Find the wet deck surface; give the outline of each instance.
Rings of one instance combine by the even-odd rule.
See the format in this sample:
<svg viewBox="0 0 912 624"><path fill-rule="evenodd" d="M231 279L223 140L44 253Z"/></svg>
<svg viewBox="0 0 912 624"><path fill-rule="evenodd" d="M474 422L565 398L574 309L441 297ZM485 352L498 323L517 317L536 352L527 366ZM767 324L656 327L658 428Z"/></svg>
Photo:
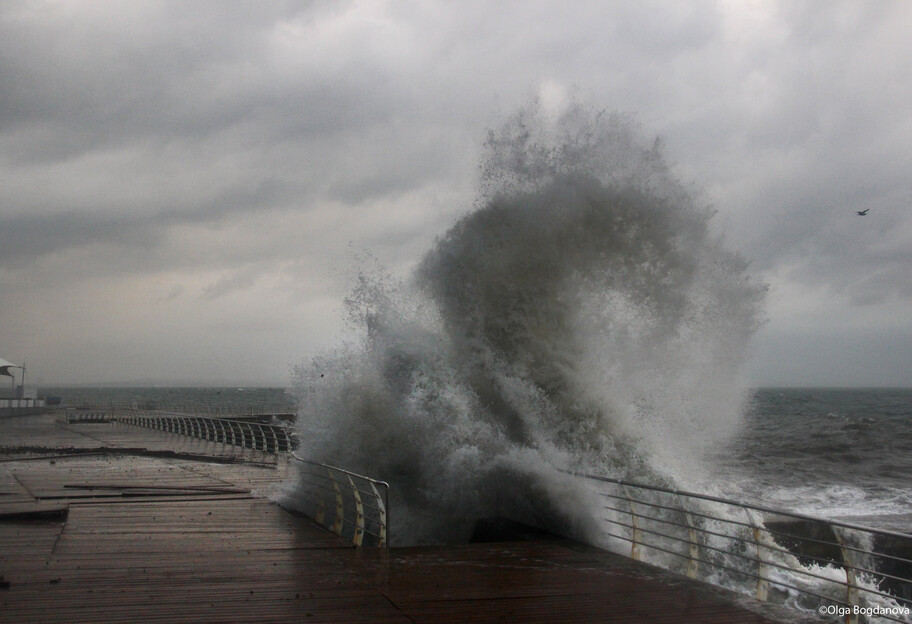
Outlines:
<svg viewBox="0 0 912 624"><path fill-rule="evenodd" d="M0 420L0 483L0 622L624 622L765 623L751 602L572 541L550 540L389 549L357 549L302 517L291 514L268 500L284 480L283 466L268 466L255 457L212 446L208 451L222 459L235 456L235 463L211 463L183 457L203 452L200 443L150 431L114 424L64 425L47 416ZM176 456L147 455L136 449L165 450L181 450Z"/></svg>

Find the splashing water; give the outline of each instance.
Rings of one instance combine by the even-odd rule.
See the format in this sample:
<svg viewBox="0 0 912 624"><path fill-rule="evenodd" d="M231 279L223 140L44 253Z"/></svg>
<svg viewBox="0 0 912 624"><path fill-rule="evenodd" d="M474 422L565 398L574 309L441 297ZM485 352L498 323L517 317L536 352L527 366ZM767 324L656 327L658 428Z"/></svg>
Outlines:
<svg viewBox="0 0 912 624"><path fill-rule="evenodd" d="M576 103L559 115L547 115L533 103L489 135L476 208L438 240L409 279L398 281L380 272L363 273L346 304L359 337L296 368L293 392L298 402L302 454L390 481L397 521L394 539L398 544L465 540L479 517L504 516L583 538L593 530L595 514L590 496L560 470L581 470L646 482L683 485L701 477L702 452L737 430L745 391L738 374L760 315L763 287L746 276L746 263L708 232L711 212L668 173L659 144L643 147L629 118L593 112Z"/></svg>

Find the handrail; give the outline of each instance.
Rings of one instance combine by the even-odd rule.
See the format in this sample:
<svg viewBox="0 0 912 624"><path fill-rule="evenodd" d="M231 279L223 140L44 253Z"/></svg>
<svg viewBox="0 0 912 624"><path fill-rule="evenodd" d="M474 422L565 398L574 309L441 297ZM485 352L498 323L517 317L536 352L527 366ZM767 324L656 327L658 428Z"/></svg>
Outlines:
<svg viewBox="0 0 912 624"><path fill-rule="evenodd" d="M300 510L337 535L350 537L355 547L364 545L365 538L369 538L374 546L387 547L389 540L389 483L352 472L338 467L304 458L291 451L290 456L302 465L298 471L301 477L302 498L307 508Z"/></svg>
<svg viewBox="0 0 912 624"><path fill-rule="evenodd" d="M629 556L694 577L701 568L703 579L720 578L711 572L725 572L741 586L748 580L756 581L753 592L760 601L784 601L792 594L806 597L793 605L827 615L838 615L849 624L856 624L859 615L875 615L883 621L909 622L912 593L912 560L878 550L877 542L889 541L899 543L912 550L912 535L883 530L686 491L584 473L566 472L598 485L595 493L610 503L604 504L605 537L629 545ZM802 534L795 527L810 526L833 536ZM845 580L834 577L838 570Z"/></svg>
<svg viewBox="0 0 912 624"><path fill-rule="evenodd" d="M279 458L287 455L301 464L319 468L317 472L300 471L304 482L304 496L314 509L303 511L320 524L338 535L350 536L355 546L362 546L365 541L384 548L389 543L389 484L331 465L312 461L296 455L293 450L297 445L297 435L291 428L278 425L198 415L162 413L158 411L131 410L126 414L117 414L114 409L66 410L66 422L117 422L258 451L278 462Z"/></svg>
<svg viewBox="0 0 912 624"><path fill-rule="evenodd" d="M110 422L113 416L113 412L108 409L74 409L68 408L64 410L64 420L66 424L79 423L99 423Z"/></svg>
<svg viewBox="0 0 912 624"><path fill-rule="evenodd" d="M277 459L281 453L290 452L297 444L296 434L291 428L278 425L204 416L169 414L126 414L109 416L111 421L139 426L228 445L251 449Z"/></svg>
<svg viewBox="0 0 912 624"><path fill-rule="evenodd" d="M659 486L653 486L625 480L612 478L586 473L571 471L565 471L569 474L594 480L636 487L646 490L650 490L713 502L735 505L739 507L746 508L766 513L785 516L796 519L818 522L825 522L831 525L856 530L866 531L895 537L908 538L912 537L910 534L887 530L876 529L866 526L834 520L829 520L817 517L756 504L746 503L714 496Z"/></svg>

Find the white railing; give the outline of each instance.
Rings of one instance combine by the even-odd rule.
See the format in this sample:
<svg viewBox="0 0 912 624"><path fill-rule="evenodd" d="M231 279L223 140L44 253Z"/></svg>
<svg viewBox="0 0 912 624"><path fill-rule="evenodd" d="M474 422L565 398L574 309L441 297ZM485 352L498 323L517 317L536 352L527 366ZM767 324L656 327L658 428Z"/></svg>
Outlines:
<svg viewBox="0 0 912 624"><path fill-rule="evenodd" d="M87 408L83 409L66 408L63 412L64 416L64 420L67 424L80 423L103 423L112 422L114 414L112 410L108 409Z"/></svg>
<svg viewBox="0 0 912 624"><path fill-rule="evenodd" d="M45 410L45 400L33 398L0 398L0 415L28 415L40 413Z"/></svg>
<svg viewBox="0 0 912 624"><path fill-rule="evenodd" d="M388 546L389 528L389 483L367 477L330 465L309 460L291 453L298 466L301 494L297 504L304 506L300 510L321 525L338 535L351 538L354 545L362 546L366 540L371 545L382 547Z"/></svg>
<svg viewBox="0 0 912 624"><path fill-rule="evenodd" d="M705 495L573 472L586 480L603 500L605 535L617 545L628 545L628 556L696 578L739 589L749 586L760 601L776 601L855 623L861 617L873 617L875 621L909 622L912 603L912 561L895 553L912 551L912 536L812 517Z"/></svg>
<svg viewBox="0 0 912 624"><path fill-rule="evenodd" d="M135 413L111 415L111 420L118 422L234 446L250 449L274 456L289 452L296 446L296 436L290 428L278 425L204 416L148 414Z"/></svg>

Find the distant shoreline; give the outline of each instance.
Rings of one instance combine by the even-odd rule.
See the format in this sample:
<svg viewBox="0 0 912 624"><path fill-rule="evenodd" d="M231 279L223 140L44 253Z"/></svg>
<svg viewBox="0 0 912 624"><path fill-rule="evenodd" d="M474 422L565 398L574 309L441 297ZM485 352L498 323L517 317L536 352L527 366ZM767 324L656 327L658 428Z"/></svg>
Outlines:
<svg viewBox="0 0 912 624"><path fill-rule="evenodd" d="M178 383L170 384L166 383L136 382L100 382L98 383L43 383L38 385L39 390L54 389L201 389L258 390L287 390L290 384L269 384L217 383ZM866 390L875 391L912 391L912 386L873 386L869 385L855 386L773 385L749 386L747 391L774 391L778 390L799 391L862 391Z"/></svg>

